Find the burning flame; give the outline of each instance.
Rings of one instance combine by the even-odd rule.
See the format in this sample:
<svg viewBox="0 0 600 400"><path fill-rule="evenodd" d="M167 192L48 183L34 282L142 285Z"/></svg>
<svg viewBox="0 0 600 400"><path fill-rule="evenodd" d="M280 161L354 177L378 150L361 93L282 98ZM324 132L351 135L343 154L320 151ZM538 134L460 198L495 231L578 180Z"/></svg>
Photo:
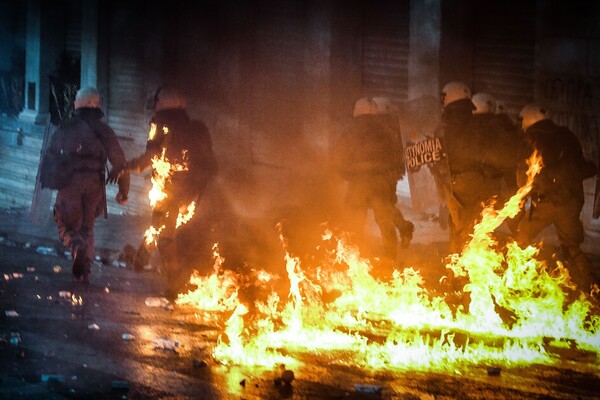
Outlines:
<svg viewBox="0 0 600 400"><path fill-rule="evenodd" d="M189 204L184 206L181 206L177 217L176 224L176 228L179 228L180 226L185 224L190 221L192 217L193 217L195 212L196 202L194 201Z"/></svg>
<svg viewBox="0 0 600 400"><path fill-rule="evenodd" d="M150 129L148 134L148 138L149 140L153 140L156 137L157 125L156 123L151 123L150 125ZM165 135L169 133L169 130L167 126L163 126L162 129L162 130Z"/></svg>
<svg viewBox="0 0 600 400"><path fill-rule="evenodd" d="M556 362L550 351L552 347L576 345L580 349L600 354L600 317L592 314L591 304L583 295L570 303L563 290L570 282L566 269L560 265L554 270L535 258L539 252L533 245L522 249L515 243L509 243L501 250L490 234L508 217L515 217L541 168L541 160L535 152L529 159L528 182L497 211L490 204L482 211L482 219L475 227L470 241L460 254L453 254L447 266L456 276L469 278L462 292L469 297L468 307L456 306L446 297L427 290L417 268L395 270L390 281L380 281L371 275L372 264L345 237L337 238L327 231L322 238L335 248L319 267L304 271L299 259L289 254L286 241L280 231L280 238L285 251L285 266L289 283L289 299L285 302L274 289L265 300L257 300L252 307L240 301L239 290L244 286L243 277L223 268L224 259L214 246L215 263L212 274L204 276L194 273L190 282L199 288L178 297L177 304L188 304L201 310L226 314L224 337L220 338L212 354L223 363L272 366L279 363L291 364L298 363L288 354L308 352L314 357L323 357L328 363L351 364L374 370L432 370L454 372L463 365L484 363L498 365L552 364ZM259 284L281 287L277 277L267 275Z"/></svg>
<svg viewBox="0 0 600 400"><path fill-rule="evenodd" d="M188 170L187 161L187 150L182 150L182 159L185 161L181 164L177 163L171 163L166 156L166 148L163 148L160 156L153 156L151 160L152 163L153 173L151 178L152 186L148 194L151 207L155 208L163 201L169 197L165 189L166 185L173 173L176 172ZM196 202L194 201L187 205L180 207L176 222L176 229L190 221L195 212ZM159 236L165 226L158 227L150 226L144 233L145 244L150 245L157 242ZM157 129L157 125L151 122L148 137L151 140L155 138ZM170 134L168 127L163 125L162 130L164 135Z"/></svg>
<svg viewBox="0 0 600 400"><path fill-rule="evenodd" d="M163 225L158 229L153 226L151 226L146 230L144 234L145 244L148 246L154 243L155 244L161 232L165 227L165 225Z"/></svg>
<svg viewBox="0 0 600 400"><path fill-rule="evenodd" d="M191 291L186 294L180 294L176 302L179 304L190 304L204 311L216 311L221 312L234 309L239 303L238 299L239 279L234 272L221 268L224 260L219 253L218 245L213 245L213 258L214 256L213 273L204 279L197 271L194 271L190 279L190 283L198 287L195 291Z"/></svg>
<svg viewBox="0 0 600 400"><path fill-rule="evenodd" d="M71 301L72 305L77 306L81 306L83 305L83 301L81 296L77 296L74 294L72 294L71 299Z"/></svg>
<svg viewBox="0 0 600 400"><path fill-rule="evenodd" d="M156 156L152 157L152 167L154 172L151 179L152 187L149 193L150 204L153 208L160 202L167 198L167 193L164 191L166 183L171 175L171 164L165 157L166 150L164 147L160 157Z"/></svg>

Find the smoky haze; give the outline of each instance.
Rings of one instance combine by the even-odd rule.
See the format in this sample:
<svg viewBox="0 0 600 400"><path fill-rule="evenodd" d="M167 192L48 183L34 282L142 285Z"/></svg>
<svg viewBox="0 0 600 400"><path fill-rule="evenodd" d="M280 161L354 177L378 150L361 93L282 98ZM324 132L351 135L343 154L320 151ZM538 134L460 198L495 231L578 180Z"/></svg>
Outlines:
<svg viewBox="0 0 600 400"><path fill-rule="evenodd" d="M271 85L270 91L254 91L251 104L229 104L227 108L217 102L208 104L205 97L191 98L190 114L205 121L209 127L219 165L219 175L208 188L196 219L185 228L190 233L183 236L197 253L194 268L208 272L211 260L209 249L214 242L218 244L226 266L241 271L248 268L263 269L279 275L285 274L284 247L279 238L280 228L286 240L287 248L291 255L307 259L318 245L325 227L337 228L344 192L344 184L332 168L330 161L330 144L340 128L329 122L325 110L320 113L310 112L312 105L308 98L296 96L290 101L287 90L278 90ZM242 109L242 113L231 112Z"/></svg>

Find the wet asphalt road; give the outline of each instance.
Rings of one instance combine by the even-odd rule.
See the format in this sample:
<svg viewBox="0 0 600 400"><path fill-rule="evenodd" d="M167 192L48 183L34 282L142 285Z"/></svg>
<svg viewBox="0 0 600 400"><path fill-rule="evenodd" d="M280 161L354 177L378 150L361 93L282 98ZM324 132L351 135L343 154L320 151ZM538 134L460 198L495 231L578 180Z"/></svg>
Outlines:
<svg viewBox="0 0 600 400"><path fill-rule="evenodd" d="M19 244L0 245L1 273L9 276L0 280L0 338L0 399L328 399L600 399L600 363L594 354L562 350L560 366L539 366L502 370L498 376L489 375L486 367L476 368L461 376L427 373L371 374L324 357L307 360L295 372L295 379L291 385L278 384L278 370L222 366L211 357L211 350L223 328L197 319L197 311L176 304L173 308L147 307L145 299L160 294L160 274L149 271L137 273L130 269L98 264L94 267L91 285L87 287L72 283L69 268L70 263L64 256L42 255ZM383 389L376 395L357 392L355 385L376 385ZM167 338L179 343L175 350L158 348L154 340ZM424 254L431 254L432 248L415 245ZM123 340L125 333L133 335L136 340ZM15 311L19 316L8 316L6 311ZM62 267L59 273L53 269L57 265Z"/></svg>

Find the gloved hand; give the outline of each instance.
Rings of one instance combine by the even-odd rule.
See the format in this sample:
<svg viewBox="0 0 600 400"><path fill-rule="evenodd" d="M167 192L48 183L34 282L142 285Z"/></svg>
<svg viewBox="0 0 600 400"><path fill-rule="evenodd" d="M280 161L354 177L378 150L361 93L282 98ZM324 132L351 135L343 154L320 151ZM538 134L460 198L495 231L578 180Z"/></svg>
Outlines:
<svg viewBox="0 0 600 400"><path fill-rule="evenodd" d="M117 170L114 168L109 172L106 183L110 184L114 184L118 182L119 177L123 174L124 170L123 168Z"/></svg>
<svg viewBox="0 0 600 400"><path fill-rule="evenodd" d="M128 194L123 192L119 191L116 196L115 199L116 200L118 204L123 205L127 203L128 199Z"/></svg>

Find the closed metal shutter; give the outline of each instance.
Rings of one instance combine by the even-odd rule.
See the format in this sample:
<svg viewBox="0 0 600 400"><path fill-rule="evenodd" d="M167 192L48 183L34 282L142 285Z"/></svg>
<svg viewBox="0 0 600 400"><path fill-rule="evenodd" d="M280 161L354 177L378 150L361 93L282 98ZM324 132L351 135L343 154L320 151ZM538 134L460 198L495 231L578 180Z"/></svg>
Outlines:
<svg viewBox="0 0 600 400"><path fill-rule="evenodd" d="M107 120L109 124L115 131L127 158L130 159L139 155L144 151L147 138L146 92L144 78L143 50L144 36L144 25L139 12L135 10L133 2L113 2L111 12L108 63L108 83ZM148 191L151 186L149 180L140 175L132 174L130 199L125 207L120 206L114 201L115 185L109 186L109 213L120 213L125 212L136 215L149 213Z"/></svg>
<svg viewBox="0 0 600 400"><path fill-rule="evenodd" d="M474 76L473 92L485 92L495 96L498 101L504 104L509 114L516 115L524 105L533 101L534 85L534 72L535 56L534 52L535 36L535 2L521 2L497 3L477 2L475 11Z"/></svg>
<svg viewBox="0 0 600 400"><path fill-rule="evenodd" d="M146 95L144 85L144 71L140 49L140 44L144 42L142 27L131 4L127 2L114 2L111 19L108 72L108 121L120 137L131 142L145 142L145 137L141 137L140 132L146 130L145 111Z"/></svg>
<svg viewBox="0 0 600 400"><path fill-rule="evenodd" d="M408 98L408 65L409 43L409 1L386 2L379 0L364 2L362 77L362 91L364 96L387 96L396 104Z"/></svg>
<svg viewBox="0 0 600 400"><path fill-rule="evenodd" d="M65 3L65 25L64 50L79 58L81 54L82 11L81 6L81 2L77 0L70 0Z"/></svg>
<svg viewBox="0 0 600 400"><path fill-rule="evenodd" d="M252 142L252 150L254 162L268 166L279 167L289 165L298 165L301 155L291 144L300 137L302 129L305 79L306 19L306 7L304 3L291 0L278 1L268 0L257 4L255 10L256 16L255 51L252 95L253 99L252 114L254 136Z"/></svg>

